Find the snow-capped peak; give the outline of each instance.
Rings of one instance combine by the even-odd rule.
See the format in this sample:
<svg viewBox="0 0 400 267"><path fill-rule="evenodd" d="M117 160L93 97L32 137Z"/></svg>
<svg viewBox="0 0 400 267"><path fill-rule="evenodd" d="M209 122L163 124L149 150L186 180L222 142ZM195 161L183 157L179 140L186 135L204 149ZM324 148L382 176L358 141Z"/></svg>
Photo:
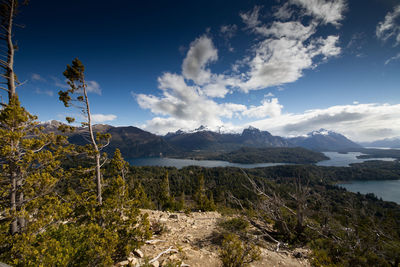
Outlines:
<svg viewBox="0 0 400 267"><path fill-rule="evenodd" d="M325 135L325 136L329 135L334 134L334 132L326 130L326 129L321 128L320 130L316 130L311 132L308 134L309 136L320 135Z"/></svg>

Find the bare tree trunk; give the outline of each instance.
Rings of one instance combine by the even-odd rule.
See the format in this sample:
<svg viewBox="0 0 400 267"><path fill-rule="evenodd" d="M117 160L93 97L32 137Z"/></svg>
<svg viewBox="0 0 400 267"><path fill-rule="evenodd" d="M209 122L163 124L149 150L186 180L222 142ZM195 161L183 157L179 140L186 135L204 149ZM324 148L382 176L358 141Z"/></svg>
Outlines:
<svg viewBox="0 0 400 267"><path fill-rule="evenodd" d="M102 205L102 188L101 179L100 152L97 145L96 141L94 137L93 129L91 119L91 115L88 97L87 95L86 84L84 83L83 91L85 99L87 115L88 117L88 126L91 139L95 152L96 164L96 175L97 193L97 197L99 205Z"/></svg>
<svg viewBox="0 0 400 267"><path fill-rule="evenodd" d="M24 194L22 190L22 186L20 185L21 188L20 189L18 205L19 211L19 212L23 213L21 212L25 209L23 207L24 201ZM18 217L19 230L22 232L24 231L26 225L26 221L24 215Z"/></svg>
<svg viewBox="0 0 400 267"><path fill-rule="evenodd" d="M16 203L17 183L17 179L14 171L11 167L10 174L11 185L10 194L10 205L11 213L16 213ZM12 235L16 234L18 231L18 223L16 217L12 222L10 228L10 230Z"/></svg>
<svg viewBox="0 0 400 267"><path fill-rule="evenodd" d="M15 78L14 67L13 69L14 63L14 51L15 53L14 45L12 41L12 34L13 18L15 10L14 11L15 4L15 0L11 0L10 3L10 11L8 23L8 27L6 31L7 39L8 52L7 57L7 79L8 91L9 101L10 103L11 99L15 96L16 92Z"/></svg>
<svg viewBox="0 0 400 267"><path fill-rule="evenodd" d="M101 204L102 206L102 189L101 178L100 161L100 153L101 152L97 151L96 158L96 173L97 191L97 198L100 206Z"/></svg>

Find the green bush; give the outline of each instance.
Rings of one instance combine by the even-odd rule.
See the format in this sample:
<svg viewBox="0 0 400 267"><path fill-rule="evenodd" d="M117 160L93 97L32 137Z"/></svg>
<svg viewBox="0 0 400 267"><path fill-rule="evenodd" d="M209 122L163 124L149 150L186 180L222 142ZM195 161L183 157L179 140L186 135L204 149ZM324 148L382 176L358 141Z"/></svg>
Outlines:
<svg viewBox="0 0 400 267"><path fill-rule="evenodd" d="M260 249L254 245L247 243L242 242L238 236L234 234L226 234L224 237L219 255L220 258L224 267L239 267L248 266L252 262L261 259L260 254Z"/></svg>

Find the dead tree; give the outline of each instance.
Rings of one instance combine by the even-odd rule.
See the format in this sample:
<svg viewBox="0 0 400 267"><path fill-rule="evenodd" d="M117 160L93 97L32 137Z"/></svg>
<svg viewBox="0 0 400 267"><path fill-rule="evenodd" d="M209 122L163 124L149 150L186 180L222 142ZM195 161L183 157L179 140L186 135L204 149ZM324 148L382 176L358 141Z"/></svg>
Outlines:
<svg viewBox="0 0 400 267"><path fill-rule="evenodd" d="M0 17L1 21L0 28L0 40L6 44L5 49L0 52L0 66L2 70L0 75L5 81L1 83L0 89L7 92L9 102L16 94L16 89L20 84L14 71L14 57L17 47L13 41L13 28L15 24L15 16L17 15L19 6L17 0L0 0ZM28 1L24 1L23 4L27 4ZM4 103L1 104L4 106Z"/></svg>
<svg viewBox="0 0 400 267"><path fill-rule="evenodd" d="M289 194L296 202L296 208L297 206L296 212L297 218L296 229L297 233L302 233L304 230L305 219L305 215L307 207L307 200L309 196L310 192L308 185L309 185L309 180L304 181L306 185L303 185L302 177L298 176L294 179L295 190L295 194Z"/></svg>

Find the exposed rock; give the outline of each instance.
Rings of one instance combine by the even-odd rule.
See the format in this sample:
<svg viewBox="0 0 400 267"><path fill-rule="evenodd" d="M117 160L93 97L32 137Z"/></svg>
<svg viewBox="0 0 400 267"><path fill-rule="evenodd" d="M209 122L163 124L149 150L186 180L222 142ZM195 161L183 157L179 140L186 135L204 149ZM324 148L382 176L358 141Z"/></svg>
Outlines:
<svg viewBox="0 0 400 267"><path fill-rule="evenodd" d="M159 267L160 265L159 261L157 260L153 262L152 261L151 266L155 267Z"/></svg>
<svg viewBox="0 0 400 267"><path fill-rule="evenodd" d="M138 249L136 249L133 251L134 255L135 255L140 258L143 258L144 257L144 253L140 250Z"/></svg>
<svg viewBox="0 0 400 267"><path fill-rule="evenodd" d="M172 261L179 260L179 258L177 254L173 254L169 256L168 259Z"/></svg>
<svg viewBox="0 0 400 267"><path fill-rule="evenodd" d="M128 258L128 260L132 266L140 265L139 264L139 260L135 257L132 255L131 257L131 254Z"/></svg>
<svg viewBox="0 0 400 267"><path fill-rule="evenodd" d="M129 265L129 261L127 260L123 261L122 261L116 264L116 266L128 266Z"/></svg>
<svg viewBox="0 0 400 267"><path fill-rule="evenodd" d="M213 238L219 230L217 225L222 216L216 212L193 212L189 214L179 213L177 217L171 217L172 213L168 214L161 211L152 211L142 210L143 214L148 212L150 223L159 223L160 219L164 219L165 225L171 231L163 231L158 235L153 236L154 240L149 240L140 248L146 256L151 259L158 257L157 260L164 265L170 262L176 262L180 260L185 260L180 266L203 267L219 267L222 265L218 256L219 246L212 242ZM251 267L287 266L292 267L311 266L307 258L308 253L306 249L298 249L294 251L290 251L285 254L284 251L275 252L276 245L272 243L269 247L268 244L264 247L260 247L261 253L261 260L251 263ZM306 257L298 258L294 258L294 253L298 251ZM175 251L175 255L170 253Z"/></svg>

